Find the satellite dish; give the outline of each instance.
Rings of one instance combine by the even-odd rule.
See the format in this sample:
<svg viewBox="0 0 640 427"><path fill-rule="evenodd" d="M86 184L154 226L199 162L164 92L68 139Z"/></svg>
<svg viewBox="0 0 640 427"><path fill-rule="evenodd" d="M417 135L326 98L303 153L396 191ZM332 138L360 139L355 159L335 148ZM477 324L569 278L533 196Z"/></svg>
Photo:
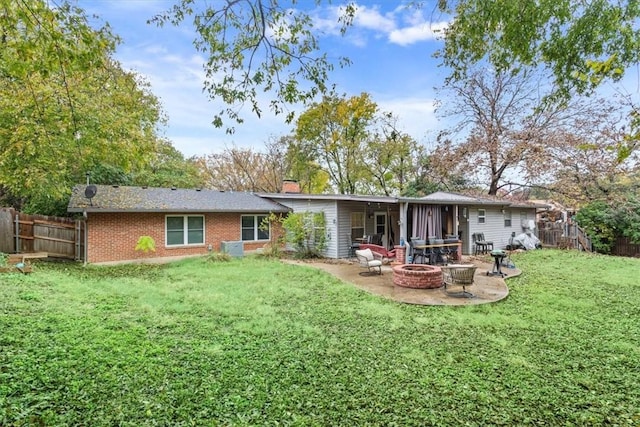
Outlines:
<svg viewBox="0 0 640 427"><path fill-rule="evenodd" d="M89 199L91 203L92 205L92 203L91 199L96 195L97 191L97 187L94 185L88 185L85 189L85 197Z"/></svg>

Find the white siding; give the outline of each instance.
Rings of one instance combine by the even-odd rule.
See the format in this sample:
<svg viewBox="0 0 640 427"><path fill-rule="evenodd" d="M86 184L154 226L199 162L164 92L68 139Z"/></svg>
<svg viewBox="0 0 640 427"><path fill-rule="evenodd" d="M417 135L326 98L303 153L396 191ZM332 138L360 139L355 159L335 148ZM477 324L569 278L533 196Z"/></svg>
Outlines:
<svg viewBox="0 0 640 427"><path fill-rule="evenodd" d="M473 250L473 242L471 236L474 233L484 233L485 240L493 242L494 249L502 249L506 248L512 233L520 234L523 230L521 223L524 219L529 220L535 219L535 208L505 208L511 210L511 226L507 227L504 223L504 215L500 206L469 206L469 242L463 242L463 253L471 254ZM478 223L478 209L485 209L486 213L486 219L484 224Z"/></svg>
<svg viewBox="0 0 640 427"><path fill-rule="evenodd" d="M337 202L332 200L288 200L282 199L277 201L290 208L296 213L313 212L313 213L324 212L325 216L327 236L326 247L322 255L329 258L337 258L339 244L337 230Z"/></svg>
<svg viewBox="0 0 640 427"><path fill-rule="evenodd" d="M362 212L366 215L366 204L355 202L340 202L338 208L338 214L337 233L339 245L339 251L337 255L338 258L345 258L349 256L349 239L351 232L351 212Z"/></svg>

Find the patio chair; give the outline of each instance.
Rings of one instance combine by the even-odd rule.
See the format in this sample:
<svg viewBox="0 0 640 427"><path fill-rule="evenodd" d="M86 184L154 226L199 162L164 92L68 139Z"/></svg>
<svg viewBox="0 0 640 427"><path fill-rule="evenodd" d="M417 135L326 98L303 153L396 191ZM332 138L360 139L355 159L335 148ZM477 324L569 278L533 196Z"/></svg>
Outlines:
<svg viewBox="0 0 640 427"><path fill-rule="evenodd" d="M418 257L422 258L422 263L429 263L430 255L425 248L416 248L416 246L426 245L426 240L417 238L416 237L412 237L409 242L410 248L410 254L412 257L412 263L416 264Z"/></svg>
<svg viewBox="0 0 640 427"><path fill-rule="evenodd" d="M370 240L368 243L374 244L380 246L382 246L382 238L383 234L381 233L376 234L372 235Z"/></svg>
<svg viewBox="0 0 640 427"><path fill-rule="evenodd" d="M391 262L396 257L396 253L395 249L390 251L385 248L385 247L373 244L362 243L364 244L360 244L360 249L364 250L365 249L369 249L373 252L382 255L383 259L383 263Z"/></svg>
<svg viewBox="0 0 640 427"><path fill-rule="evenodd" d="M364 249L362 250L356 250L355 253L359 263L362 268L367 268L368 272L377 272L377 274L381 274L382 259L382 255L378 254L374 252L369 249Z"/></svg>
<svg viewBox="0 0 640 427"><path fill-rule="evenodd" d="M445 291L448 292L451 286L462 286L462 293L453 294L455 295L467 297L473 297L473 293L467 292L466 288L474 284L474 277L477 267L471 264L451 264L449 265L440 267L443 274L443 280L445 287Z"/></svg>
<svg viewBox="0 0 640 427"><path fill-rule="evenodd" d="M349 249L349 257L350 259L355 258L355 251L360 248L360 243L352 240L351 234L348 234L344 237L346 237Z"/></svg>
<svg viewBox="0 0 640 427"><path fill-rule="evenodd" d="M475 255L481 254L485 254L493 250L493 241L486 241L484 237L484 233L472 233L472 237L475 249Z"/></svg>
<svg viewBox="0 0 640 427"><path fill-rule="evenodd" d="M445 266L448 262L448 253L446 248L442 246L436 246L430 249L430 259L429 263L432 265L444 264ZM444 239L439 239L435 236L430 236L428 239L428 245L444 245Z"/></svg>
<svg viewBox="0 0 640 427"><path fill-rule="evenodd" d="M486 252L490 252L494 250L494 245L493 241L487 241L485 238L484 233L478 233L480 239L484 244L486 247Z"/></svg>

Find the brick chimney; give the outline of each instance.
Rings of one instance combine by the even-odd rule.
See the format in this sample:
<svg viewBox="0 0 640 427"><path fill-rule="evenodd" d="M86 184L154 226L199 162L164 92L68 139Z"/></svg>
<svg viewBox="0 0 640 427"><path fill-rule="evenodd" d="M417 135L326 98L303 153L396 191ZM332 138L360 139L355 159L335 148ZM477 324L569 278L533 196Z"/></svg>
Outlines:
<svg viewBox="0 0 640 427"><path fill-rule="evenodd" d="M299 193L301 192L299 183L297 181L293 180L284 180L282 186L282 193Z"/></svg>

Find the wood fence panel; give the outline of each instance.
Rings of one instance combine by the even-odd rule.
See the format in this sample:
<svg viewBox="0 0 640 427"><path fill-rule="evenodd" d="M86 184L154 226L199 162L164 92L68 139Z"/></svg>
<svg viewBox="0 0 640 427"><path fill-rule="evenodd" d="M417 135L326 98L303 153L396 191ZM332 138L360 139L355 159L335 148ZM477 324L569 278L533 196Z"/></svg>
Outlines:
<svg viewBox="0 0 640 427"><path fill-rule="evenodd" d="M633 244L629 238L623 237L617 238L614 246L612 250L612 255L631 257L640 257L640 244Z"/></svg>
<svg viewBox="0 0 640 427"><path fill-rule="evenodd" d="M11 208L0 208L0 252L5 253L14 253L15 251L14 225L13 220L15 216L15 210Z"/></svg>
<svg viewBox="0 0 640 427"><path fill-rule="evenodd" d="M77 248L76 239L76 221L70 218L56 217L41 215L33 215L21 213L14 213L11 226L10 234L15 241L16 235L16 227L18 240L17 247L13 252L24 253L45 253L55 257L62 257L76 259L76 252Z"/></svg>
<svg viewBox="0 0 640 427"><path fill-rule="evenodd" d="M33 228L34 234L34 252L46 252L51 256L75 258L75 225L73 222L69 224L62 222L55 222L40 220L34 220L34 224Z"/></svg>
<svg viewBox="0 0 640 427"><path fill-rule="evenodd" d="M558 247L563 240L562 238L564 235L564 227L563 223L539 222L537 226L538 230L538 237L541 242L542 246L553 247Z"/></svg>
<svg viewBox="0 0 640 427"><path fill-rule="evenodd" d="M538 222L538 236L543 246L552 247L558 247L566 249L573 248L591 252L592 248L591 241L582 229L574 223L556 222Z"/></svg>
<svg viewBox="0 0 640 427"><path fill-rule="evenodd" d="M32 215L22 214L24 213L18 213L17 229L18 239L16 251L20 253L31 253L35 252L34 247L34 237Z"/></svg>

